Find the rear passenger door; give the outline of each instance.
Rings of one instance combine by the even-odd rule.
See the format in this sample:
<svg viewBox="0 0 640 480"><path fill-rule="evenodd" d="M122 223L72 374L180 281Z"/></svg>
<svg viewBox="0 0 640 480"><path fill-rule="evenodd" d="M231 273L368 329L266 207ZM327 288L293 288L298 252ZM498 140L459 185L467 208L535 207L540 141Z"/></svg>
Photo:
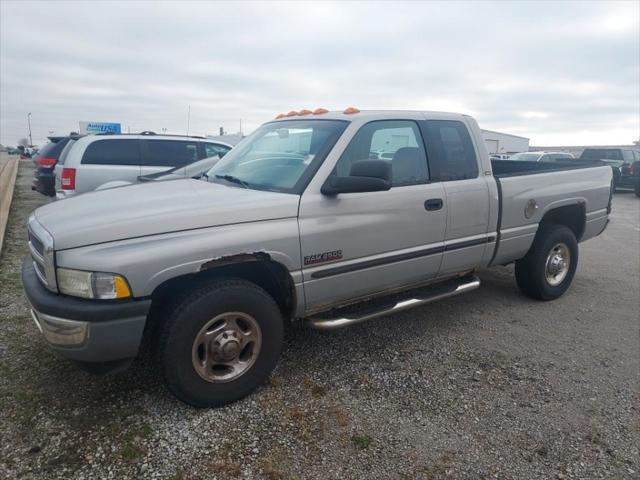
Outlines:
<svg viewBox="0 0 640 480"><path fill-rule="evenodd" d="M420 123L426 143L431 178L431 182L439 182L443 185L446 197L447 213L445 237L444 254L439 276L442 276L481 266L484 253L487 246L493 247L495 240L495 232L488 232L489 218L489 190L486 177L481 174L475 148L467 127L463 122L450 120L428 120Z"/></svg>
<svg viewBox="0 0 640 480"><path fill-rule="evenodd" d="M116 138L106 138L91 142L86 148L81 161L81 167L76 170L76 192L81 193L91 191L108 182L115 181L128 181L135 184L140 173L140 144L138 139Z"/></svg>
<svg viewBox="0 0 640 480"><path fill-rule="evenodd" d="M198 160L200 156L198 150L198 142L193 140L144 139L142 142L142 151L141 174L146 175L171 169L177 167L183 167ZM184 174L184 168L180 168L176 173Z"/></svg>

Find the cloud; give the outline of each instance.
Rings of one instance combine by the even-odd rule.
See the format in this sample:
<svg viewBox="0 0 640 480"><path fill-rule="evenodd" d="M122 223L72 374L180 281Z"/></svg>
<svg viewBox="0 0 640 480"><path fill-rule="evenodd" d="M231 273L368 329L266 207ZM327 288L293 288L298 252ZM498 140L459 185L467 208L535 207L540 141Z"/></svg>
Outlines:
<svg viewBox="0 0 640 480"><path fill-rule="evenodd" d="M451 2L336 3L196 2L0 2L0 143L14 145L26 132L26 112L32 112L33 140L42 143L49 130L64 132L77 129L79 120L118 121L133 131L148 130L185 133L188 108L191 104L191 133L216 133L219 126L235 132L241 118L246 131L286 110L321 106L339 110L351 104L363 108L450 110L475 115L482 127L531 137L533 144L629 143L639 137L640 123L640 10L637 2L515 2L511 3Z"/></svg>

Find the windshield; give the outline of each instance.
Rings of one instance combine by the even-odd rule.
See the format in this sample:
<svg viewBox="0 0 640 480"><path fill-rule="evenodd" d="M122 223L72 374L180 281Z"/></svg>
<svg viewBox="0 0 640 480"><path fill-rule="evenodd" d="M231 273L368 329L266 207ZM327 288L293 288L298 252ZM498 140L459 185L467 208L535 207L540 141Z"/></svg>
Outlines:
<svg viewBox="0 0 640 480"><path fill-rule="evenodd" d="M535 152L524 152L522 153L517 153L508 158L510 159L508 160L525 161L538 161L540 154Z"/></svg>
<svg viewBox="0 0 640 480"><path fill-rule="evenodd" d="M209 182L222 183L239 187L288 193L301 193L306 185L346 127L348 121L311 119L283 121L264 124L230 151L214 166L207 173Z"/></svg>
<svg viewBox="0 0 640 480"><path fill-rule="evenodd" d="M602 159L613 160L622 160L622 156L620 150L616 149L585 149L580 158L583 159L598 160Z"/></svg>

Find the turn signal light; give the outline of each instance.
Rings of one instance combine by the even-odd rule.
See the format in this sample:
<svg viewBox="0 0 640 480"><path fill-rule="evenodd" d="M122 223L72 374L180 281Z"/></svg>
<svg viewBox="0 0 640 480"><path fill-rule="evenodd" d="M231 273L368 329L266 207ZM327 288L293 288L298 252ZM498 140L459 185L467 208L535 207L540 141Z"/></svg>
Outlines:
<svg viewBox="0 0 640 480"><path fill-rule="evenodd" d="M360 110L354 107L348 107L342 112L345 114L355 114L360 112Z"/></svg>

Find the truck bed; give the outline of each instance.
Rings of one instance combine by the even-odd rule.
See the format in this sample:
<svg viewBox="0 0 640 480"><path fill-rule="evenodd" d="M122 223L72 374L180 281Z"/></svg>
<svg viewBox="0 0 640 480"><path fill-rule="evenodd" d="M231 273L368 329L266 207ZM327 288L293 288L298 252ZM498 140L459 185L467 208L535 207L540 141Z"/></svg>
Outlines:
<svg viewBox="0 0 640 480"><path fill-rule="evenodd" d="M575 161L557 162L515 161L516 160L491 160L492 168L494 176L501 177L528 175L544 172L568 170L572 170L592 167L602 163L595 164L594 162L582 161L576 159Z"/></svg>
<svg viewBox="0 0 640 480"><path fill-rule="evenodd" d="M498 233L497 244L491 264L505 264L523 257L529 249L534 239L540 223L548 211L560 208L568 209L569 216L576 218L576 224L584 224L583 231L575 233L579 242L600 234L606 225L611 196L612 177L613 173L611 167L581 162L554 163L515 161L492 161L493 171L498 189Z"/></svg>

